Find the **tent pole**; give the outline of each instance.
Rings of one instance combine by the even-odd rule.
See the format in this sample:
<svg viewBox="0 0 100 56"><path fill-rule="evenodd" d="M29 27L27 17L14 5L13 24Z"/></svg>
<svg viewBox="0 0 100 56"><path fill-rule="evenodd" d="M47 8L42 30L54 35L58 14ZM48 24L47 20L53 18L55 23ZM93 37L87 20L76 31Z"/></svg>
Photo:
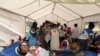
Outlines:
<svg viewBox="0 0 100 56"><path fill-rule="evenodd" d="M45 15L41 17L36 19L37 20L48 15L50 14L48 14L46 15Z"/></svg>
<svg viewBox="0 0 100 56"><path fill-rule="evenodd" d="M87 17L96 16L94 15L99 15L100 13L96 14L83 17L85 19ZM81 18L79 18L75 19L67 22L76 21L74 20L79 20Z"/></svg>
<svg viewBox="0 0 100 56"><path fill-rule="evenodd" d="M32 20L33 20L33 19L24 15L19 14L11 11L7 9L1 8L0 6L0 10L2 10L13 14L17 15L28 18Z"/></svg>
<svg viewBox="0 0 100 56"><path fill-rule="evenodd" d="M58 17L64 21L67 22L66 20L59 16L53 13L53 15L57 16Z"/></svg>
<svg viewBox="0 0 100 56"><path fill-rule="evenodd" d="M0 10L2 10L13 14L25 17L26 16L16 13L11 11L7 9L1 8L0 6Z"/></svg>
<svg viewBox="0 0 100 56"><path fill-rule="evenodd" d="M16 9L15 10L23 8L28 6L36 2L38 0L36 0L32 2L23 6Z"/></svg>
<svg viewBox="0 0 100 56"><path fill-rule="evenodd" d="M51 3L47 5L31 13L26 16L29 16L41 10L42 9L43 9L53 4L54 3Z"/></svg>
<svg viewBox="0 0 100 56"><path fill-rule="evenodd" d="M24 17L25 21L25 34L26 36L26 32L27 28L26 29L27 25L26 17Z"/></svg>
<svg viewBox="0 0 100 56"><path fill-rule="evenodd" d="M83 27L82 24L83 26L83 19L85 18L81 17L81 27L80 31L82 31Z"/></svg>
<svg viewBox="0 0 100 56"><path fill-rule="evenodd" d="M81 18L77 18L79 19L84 17L74 11L65 6L61 4L58 4L72 12L80 17ZM74 21L74 20L70 20L73 21ZM76 20L78 19L74 19ZM68 22L69 22L69 21L68 20Z"/></svg>
<svg viewBox="0 0 100 56"><path fill-rule="evenodd" d="M57 8L66 14L71 16L75 18L78 18L72 15L67 13L67 12L60 8L56 6L56 8ZM59 4L58 3L58 5L59 5Z"/></svg>
<svg viewBox="0 0 100 56"><path fill-rule="evenodd" d="M82 16L74 11L63 5L59 3L58 2L59 5L67 9L77 15L81 17L82 17Z"/></svg>
<svg viewBox="0 0 100 56"><path fill-rule="evenodd" d="M59 18L57 15L57 21L58 23L58 18Z"/></svg>
<svg viewBox="0 0 100 56"><path fill-rule="evenodd" d="M51 14L53 14L56 4L57 3L54 3Z"/></svg>
<svg viewBox="0 0 100 56"><path fill-rule="evenodd" d="M94 5L98 6L100 9L100 5L96 4Z"/></svg>

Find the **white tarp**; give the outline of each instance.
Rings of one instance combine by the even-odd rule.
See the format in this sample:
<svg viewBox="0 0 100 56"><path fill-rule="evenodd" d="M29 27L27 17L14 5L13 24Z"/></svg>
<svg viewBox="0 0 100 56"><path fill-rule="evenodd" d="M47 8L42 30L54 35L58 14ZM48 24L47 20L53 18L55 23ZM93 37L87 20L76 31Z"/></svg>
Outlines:
<svg viewBox="0 0 100 56"><path fill-rule="evenodd" d="M30 22L36 21L38 22L38 26L39 26L46 20L48 20L56 23L59 22L62 24L66 23L67 24L69 25L67 26L73 27L74 22L75 23L78 23L79 24L80 32L84 27L85 22L94 21L100 22L100 3L94 4L67 4L57 3L53 3L49 1L43 0L0 0L0 27L1 25L0 29L1 33L0 31L0 39L4 39L11 36L22 35L20 36L25 36L25 31L26 29L25 24L26 26L26 21L32 21ZM5 31L8 31L6 32L1 31L1 27L4 31L6 29L10 29ZM6 38L1 38L4 37ZM83 17L83 21L82 19ZM10 35L9 33L10 31ZM3 10L4 9L6 10Z"/></svg>
<svg viewBox="0 0 100 56"><path fill-rule="evenodd" d="M2 10L0 10L1 14L0 12L0 25L2 25L4 27L9 28L9 30L10 30L16 33L16 34L24 36L25 34L25 21L24 17L13 14Z"/></svg>
<svg viewBox="0 0 100 56"><path fill-rule="evenodd" d="M25 21L24 17L13 14L3 10L0 10L0 39L5 41L6 44L9 44L11 39L14 39L16 41L17 40L19 35L23 37L25 36ZM1 42L0 45L2 45ZM17 37L16 38L16 36L17 36Z"/></svg>
<svg viewBox="0 0 100 56"><path fill-rule="evenodd" d="M36 20L36 19L44 17L53 13L60 17L66 21L68 21L82 17L89 16L91 15L100 13L100 3L94 4L64 4L56 3L56 4L49 1L43 0L27 0L29 1L25 0L19 0L21 1L17 0L7 0L9 1L4 0L0 0L0 7L7 9L16 13L20 14L24 16L27 16L31 18Z"/></svg>

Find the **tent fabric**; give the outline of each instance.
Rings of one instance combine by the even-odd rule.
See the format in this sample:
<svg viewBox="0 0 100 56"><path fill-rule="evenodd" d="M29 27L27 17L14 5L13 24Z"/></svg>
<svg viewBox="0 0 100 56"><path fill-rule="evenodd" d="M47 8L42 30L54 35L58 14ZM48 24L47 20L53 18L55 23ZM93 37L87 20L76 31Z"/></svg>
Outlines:
<svg viewBox="0 0 100 56"><path fill-rule="evenodd" d="M54 3L44 0L0 0L0 27L1 25L0 29L1 33L0 31L0 39L5 40L13 38L17 39L18 35L20 35L24 37L25 36L26 28L26 22L31 22L36 21L38 22L38 26L39 26L46 20L48 20L55 23L60 22L62 24L66 23L69 27L73 27L74 22L75 23L78 23L79 25L79 30L82 31L80 30L84 29L85 22L87 22L91 21L96 22L94 21L100 22L100 3L92 4L68 4L58 3ZM5 30L7 31L2 31L1 29ZM7 40L6 42L8 42ZM2 38L3 37L5 38Z"/></svg>
<svg viewBox="0 0 100 56"><path fill-rule="evenodd" d="M23 35L21 36L25 35L25 27L24 29L25 25L25 21L24 17L13 14L2 10L0 10L1 14L0 12L0 25L4 26L2 27L10 28L8 29L16 33L16 34ZM21 31L22 31L22 32L21 33Z"/></svg>
<svg viewBox="0 0 100 56"><path fill-rule="evenodd" d="M24 17L17 15L16 15L12 13L10 13L1 9L0 12L1 12L0 15L0 39L5 41L3 42L5 43L1 42L3 43L0 43L0 47L1 46L9 45L11 39L14 39L16 42L18 39L18 37L19 35L24 37L25 35L25 21Z"/></svg>
<svg viewBox="0 0 100 56"><path fill-rule="evenodd" d="M75 23L77 23L79 28L79 32L81 32L85 27L85 23L88 22L92 21L93 22L98 22L99 26L100 26L100 14L96 14L98 15L93 15L89 17L85 17L84 19L79 19L71 21L68 22L68 26L73 28ZM100 32L97 33L100 34ZM98 28L100 29L100 27Z"/></svg>
<svg viewBox="0 0 100 56"><path fill-rule="evenodd" d="M14 0L5 1L7 0L1 0L0 3L0 7L7 9L9 9L9 10L22 15L31 17L33 19L37 19L42 17L48 14L51 14L53 10L53 13L58 15L59 16L63 18L67 21L69 21L75 19L80 18L81 15L83 17L95 14L100 13L100 3L94 4L62 4L56 3L56 5L53 5L54 3L44 0L38 0L40 1L36 0L28 0L30 1L25 0L17 1L19 0L12 1ZM49 8L53 7L52 8L52 9ZM28 6L25 6L26 5ZM43 12L44 11L46 12ZM61 15L62 14L64 15Z"/></svg>

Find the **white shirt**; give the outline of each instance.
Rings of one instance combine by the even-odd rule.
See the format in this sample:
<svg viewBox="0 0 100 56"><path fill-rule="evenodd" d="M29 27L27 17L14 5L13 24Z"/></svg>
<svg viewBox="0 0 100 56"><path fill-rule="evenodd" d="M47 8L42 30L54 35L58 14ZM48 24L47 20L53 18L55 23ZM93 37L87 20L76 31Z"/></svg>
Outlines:
<svg viewBox="0 0 100 56"><path fill-rule="evenodd" d="M98 53L98 56L100 56L100 53Z"/></svg>
<svg viewBox="0 0 100 56"><path fill-rule="evenodd" d="M63 31L59 29L59 36L62 37L64 36L64 31Z"/></svg>
<svg viewBox="0 0 100 56"><path fill-rule="evenodd" d="M79 29L75 27L74 29L73 27L72 34L72 38L78 38L79 36Z"/></svg>

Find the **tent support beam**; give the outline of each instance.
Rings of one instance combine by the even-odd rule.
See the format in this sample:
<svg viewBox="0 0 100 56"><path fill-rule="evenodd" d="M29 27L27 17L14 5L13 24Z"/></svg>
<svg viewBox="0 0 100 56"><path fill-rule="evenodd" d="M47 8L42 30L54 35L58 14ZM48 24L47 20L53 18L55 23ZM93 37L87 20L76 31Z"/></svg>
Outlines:
<svg viewBox="0 0 100 56"><path fill-rule="evenodd" d="M61 17L57 15L54 13L52 14L58 17L64 21L67 22L69 21L67 21Z"/></svg>
<svg viewBox="0 0 100 56"><path fill-rule="evenodd" d="M53 4L54 3L51 3L41 8L40 9L33 12L27 15L28 16L29 16L41 10L42 9L43 9Z"/></svg>
<svg viewBox="0 0 100 56"><path fill-rule="evenodd" d="M11 11L7 9L1 8L0 6L0 10L6 11L10 13L14 14L25 17L26 16L16 13Z"/></svg>
<svg viewBox="0 0 100 56"><path fill-rule="evenodd" d="M98 13L96 14L83 17L82 18L91 17L92 16L99 15L100 13ZM78 18L70 21L67 22L76 21L74 20L79 20L81 18Z"/></svg>
<svg viewBox="0 0 100 56"><path fill-rule="evenodd" d="M36 0L32 2L23 6L16 9L14 10L21 9L30 5L36 2L38 0Z"/></svg>
<svg viewBox="0 0 100 56"><path fill-rule="evenodd" d="M26 21L26 17L24 17L25 19L25 37L26 35L26 29L27 31L26 27L27 23Z"/></svg>
<svg viewBox="0 0 100 56"><path fill-rule="evenodd" d="M82 16L74 11L63 5L59 3L58 4L65 8L74 13L79 16L80 16L81 19Z"/></svg>
<svg viewBox="0 0 100 56"><path fill-rule="evenodd" d="M81 19L82 18L78 18L73 20L67 21L69 22Z"/></svg>
<svg viewBox="0 0 100 56"><path fill-rule="evenodd" d="M81 21L81 30L82 32L83 24L83 19L85 18L82 18Z"/></svg>
<svg viewBox="0 0 100 56"><path fill-rule="evenodd" d="M99 15L100 13L98 13L96 14L83 17L81 16L81 18L74 19L75 20L67 21L69 22L81 19L82 18L83 21L83 18L90 17L90 16ZM95 5L99 7L100 7L100 5L96 4ZM62 4L62 6L63 6L63 5Z"/></svg>
<svg viewBox="0 0 100 56"><path fill-rule="evenodd" d="M34 20L32 18L19 14L11 11L7 9L1 8L0 6L0 10L2 10L13 14L17 15L28 18L29 19Z"/></svg>
<svg viewBox="0 0 100 56"><path fill-rule="evenodd" d="M27 18L31 20L35 20L29 17L25 16Z"/></svg>
<svg viewBox="0 0 100 56"><path fill-rule="evenodd" d="M98 6L100 9L100 5L96 4L94 5Z"/></svg>
<svg viewBox="0 0 100 56"><path fill-rule="evenodd" d="M36 19L37 20L41 19L41 18L46 16L50 14L51 13L48 14Z"/></svg>
<svg viewBox="0 0 100 56"><path fill-rule="evenodd" d="M56 6L56 8L57 8L66 14L74 17L75 19L76 17L72 15L67 13L67 12L60 8ZM59 5L59 4L58 3L58 5ZM61 6L61 5L60 4L60 6Z"/></svg>
<svg viewBox="0 0 100 56"><path fill-rule="evenodd" d="M56 5L56 4L55 2L51 13L53 13Z"/></svg>

